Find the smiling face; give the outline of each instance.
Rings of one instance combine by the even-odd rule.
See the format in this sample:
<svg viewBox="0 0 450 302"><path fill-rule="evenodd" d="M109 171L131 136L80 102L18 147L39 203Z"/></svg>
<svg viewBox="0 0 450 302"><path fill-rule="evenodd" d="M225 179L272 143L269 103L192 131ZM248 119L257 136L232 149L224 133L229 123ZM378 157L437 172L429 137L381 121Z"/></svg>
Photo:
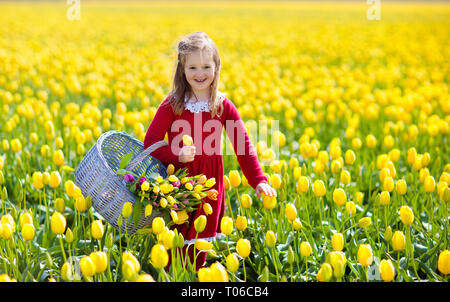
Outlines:
<svg viewBox="0 0 450 302"><path fill-rule="evenodd" d="M187 55L184 70L187 82L191 85L192 91L200 101L206 99L210 97L210 87L214 80L215 72L215 63L212 56L210 52L198 50Z"/></svg>

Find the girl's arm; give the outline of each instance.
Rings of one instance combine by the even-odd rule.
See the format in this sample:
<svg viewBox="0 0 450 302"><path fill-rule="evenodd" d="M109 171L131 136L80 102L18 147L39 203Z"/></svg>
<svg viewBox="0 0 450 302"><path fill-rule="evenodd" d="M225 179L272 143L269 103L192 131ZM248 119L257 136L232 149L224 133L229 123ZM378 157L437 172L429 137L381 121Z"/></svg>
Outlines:
<svg viewBox="0 0 450 302"><path fill-rule="evenodd" d="M242 120L236 108L232 102L227 99L224 99L223 104L224 108L223 115L225 128L228 136L233 146L239 165L249 184L255 190L260 183L267 183L268 179L264 174L259 163L257 155L253 145L250 140Z"/></svg>
<svg viewBox="0 0 450 302"><path fill-rule="evenodd" d="M159 141L164 140L166 133L169 131L175 116L174 115L173 111L168 98L166 98L159 106L155 115L146 133L144 141L144 149ZM181 164L177 155L172 152L170 144L159 148L152 152L150 155L161 161L167 167L171 162L176 168L179 168Z"/></svg>

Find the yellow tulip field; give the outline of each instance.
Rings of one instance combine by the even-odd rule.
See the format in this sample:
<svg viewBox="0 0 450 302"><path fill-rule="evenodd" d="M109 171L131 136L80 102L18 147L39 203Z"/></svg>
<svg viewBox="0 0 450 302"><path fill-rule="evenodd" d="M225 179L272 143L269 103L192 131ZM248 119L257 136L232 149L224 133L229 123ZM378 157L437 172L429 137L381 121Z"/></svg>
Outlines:
<svg viewBox="0 0 450 302"><path fill-rule="evenodd" d="M366 1L345 2L167 1L80 1L78 7L63 2L0 2L0 281L34 282L221 281L254 282L447 282L450 271L449 231L450 171L450 46L450 3L380 1L378 20L369 19ZM124 131L142 142L159 105L170 92L176 59L176 43L180 37L195 31L207 32L219 49L221 65L219 90L233 102L245 124L269 184L278 192L276 198L258 197L242 172L233 152L224 152L225 212L220 224L221 234L213 241L197 240L192 244L196 251L208 251L205 266L198 270L181 256L184 238L169 226L185 216L172 213L131 234L115 228L94 209L90 196L83 196L73 177L80 163L102 134L111 130ZM189 188L177 171L168 171L168 176L144 188L165 194L173 189L169 183L175 181L200 194L215 181L204 179L199 187ZM132 218L133 204L123 206L121 218ZM209 215L194 221L196 230L204 228ZM229 148L229 142L223 141L223 149ZM153 210L145 207L146 217ZM205 214L213 211L205 205ZM167 197L170 204L177 201Z"/></svg>

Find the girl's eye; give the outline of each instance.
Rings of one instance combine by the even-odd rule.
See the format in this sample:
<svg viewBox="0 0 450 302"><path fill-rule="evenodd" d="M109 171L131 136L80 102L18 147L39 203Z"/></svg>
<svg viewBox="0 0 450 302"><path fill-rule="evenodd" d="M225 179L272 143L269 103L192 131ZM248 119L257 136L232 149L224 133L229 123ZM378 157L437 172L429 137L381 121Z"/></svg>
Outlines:
<svg viewBox="0 0 450 302"><path fill-rule="evenodd" d="M194 67L190 67L191 70L196 68Z"/></svg>

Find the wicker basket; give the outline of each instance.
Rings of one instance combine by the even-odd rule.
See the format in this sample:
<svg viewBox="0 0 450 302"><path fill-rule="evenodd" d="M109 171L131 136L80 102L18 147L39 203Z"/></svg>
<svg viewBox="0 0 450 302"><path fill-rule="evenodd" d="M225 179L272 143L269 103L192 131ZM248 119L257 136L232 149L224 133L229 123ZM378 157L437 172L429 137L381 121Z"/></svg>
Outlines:
<svg viewBox="0 0 450 302"><path fill-rule="evenodd" d="M122 211L123 205L127 202L134 204L136 196L128 190L122 176L115 174L119 168L121 159L128 153L133 152L133 155L126 169L140 175L145 172L146 179L151 179L150 174L157 173L163 177L166 177L166 167L157 159L148 155L158 148L168 144L164 141L160 141L156 143L144 150L142 142L136 139L124 132L112 130L105 133L100 136L96 143L89 151L83 159L75 172L75 184L79 186L84 197L91 196L94 209L107 221L115 228L119 229L117 222ZM151 224L153 218L162 215L155 209L150 217L146 217L142 214L137 227L139 229L146 225ZM123 233L133 234L136 230L132 220L132 215L127 220L123 222L121 229Z"/></svg>

